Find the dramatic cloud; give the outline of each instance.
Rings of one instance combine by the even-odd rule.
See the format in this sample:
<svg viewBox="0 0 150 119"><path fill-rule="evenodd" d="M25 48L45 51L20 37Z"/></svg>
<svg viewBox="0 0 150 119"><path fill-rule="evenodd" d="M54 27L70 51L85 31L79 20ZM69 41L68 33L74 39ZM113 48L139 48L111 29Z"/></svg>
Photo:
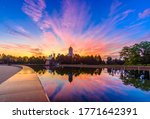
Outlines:
<svg viewBox="0 0 150 119"><path fill-rule="evenodd" d="M19 49L21 49L19 50L23 49L27 50L31 48L31 46L30 45L18 44L0 44L0 47L6 49L4 50L9 49L16 49L14 50Z"/></svg>
<svg viewBox="0 0 150 119"><path fill-rule="evenodd" d="M30 51L28 51L34 55L32 56L42 56L42 54L43 56L42 49L38 48L33 48L35 49L30 49Z"/></svg>
<svg viewBox="0 0 150 119"><path fill-rule="evenodd" d="M7 27L7 32L12 35L26 37L24 38L31 39L33 38L28 34L30 33L23 28L24 27L18 26L7 25L9 24L5 25L6 29Z"/></svg>
<svg viewBox="0 0 150 119"><path fill-rule="evenodd" d="M133 39L134 35L135 36L142 31L139 30L143 23L137 23L135 19L135 21L131 21L127 24L125 24L129 17L132 17L136 10L130 9L124 9L126 8L123 3L118 0L113 0L112 4L109 7L109 11L105 17L100 19L96 24L93 23L91 7L86 1L76 0L63 0L60 2L60 6L61 11L52 10L50 13L46 8L49 5L43 0L24 0L24 4L22 8L23 12L30 17L40 30L41 30L40 39L37 44L40 44L40 49L29 50L30 52L38 55L43 52L47 52L66 53L68 48L68 47L72 46L74 48L74 52L83 55L89 55L93 54L94 55L99 54L104 57L106 56L113 55L114 57L118 56L118 53L123 46L128 45L135 43ZM144 12L139 14L139 18L144 18L150 16L150 9L146 9ZM28 33L22 28L17 28L23 35Z"/></svg>
<svg viewBox="0 0 150 119"><path fill-rule="evenodd" d="M117 13L118 11L117 12L118 8L123 4L118 0L114 0L114 1L111 6L110 8L110 12L109 16L111 16Z"/></svg>
<svg viewBox="0 0 150 119"><path fill-rule="evenodd" d="M30 33L26 30L21 26L16 26L16 29L21 32L26 34Z"/></svg>
<svg viewBox="0 0 150 119"><path fill-rule="evenodd" d="M23 0L25 1L24 4L23 8L22 8L25 13L33 19L33 21L38 22L42 16L43 11L45 8L46 7L45 2L44 0Z"/></svg>
<svg viewBox="0 0 150 119"><path fill-rule="evenodd" d="M16 53L12 55L17 55L22 56L27 55L27 54L31 56L43 56L44 55L42 49L38 48L31 47L33 46L31 45L17 44L8 44L4 43L6 44L0 44L0 48L3 48L0 50L2 54L5 50L5 54L7 52L9 55L11 52L15 52Z"/></svg>
<svg viewBox="0 0 150 119"><path fill-rule="evenodd" d="M102 23L95 26L91 23L88 22L92 19L91 18L90 8L87 7L86 3L82 2L80 5L77 1L73 0L64 0L62 4L62 13L61 17L58 17L57 11L51 18L46 11L42 14L43 7L39 6L42 8L39 16L43 16L43 19L41 20L38 19L39 22L37 24L44 32L43 33L44 34L42 39L50 46L54 49L53 46L58 47L58 46L63 48L61 49L67 49L70 45L74 47L76 53L85 54L99 54L104 55L108 54L114 49L116 49L116 45L118 46L117 44L120 44L124 38L123 33L121 34L117 34L121 32L119 32L113 35L111 39L107 38L107 35L111 33L114 29L116 24L125 19L129 14L133 12L133 10L126 10L123 12L116 15L117 10L120 6L122 3L117 0L111 4L110 13L107 20L106 20ZM115 41L116 44L111 47L113 48L109 48L109 45L113 43ZM31 8L33 7L33 2L31 2L28 7ZM50 32L46 32L44 31L49 29L51 29L51 34ZM28 15L32 18L34 18L34 14L33 12L32 16ZM118 48L119 48L123 47L122 46L121 44ZM60 44L64 44L61 47ZM88 28L85 30L86 26Z"/></svg>
<svg viewBox="0 0 150 119"><path fill-rule="evenodd" d="M139 13L139 18L144 19L142 18L150 17L150 8L149 8L145 10L141 13Z"/></svg>

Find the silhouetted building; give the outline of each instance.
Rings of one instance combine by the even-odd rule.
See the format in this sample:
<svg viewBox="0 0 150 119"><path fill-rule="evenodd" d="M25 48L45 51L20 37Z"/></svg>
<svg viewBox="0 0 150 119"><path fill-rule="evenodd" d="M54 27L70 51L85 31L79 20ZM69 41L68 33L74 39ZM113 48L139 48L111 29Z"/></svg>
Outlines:
<svg viewBox="0 0 150 119"><path fill-rule="evenodd" d="M74 57L73 56L73 48L71 46L69 49L68 56Z"/></svg>

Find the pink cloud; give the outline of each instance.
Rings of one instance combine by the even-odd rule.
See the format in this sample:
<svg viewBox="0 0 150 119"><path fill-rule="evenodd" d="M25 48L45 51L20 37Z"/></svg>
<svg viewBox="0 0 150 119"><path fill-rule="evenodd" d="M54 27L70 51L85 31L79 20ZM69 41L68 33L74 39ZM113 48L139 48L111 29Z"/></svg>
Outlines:
<svg viewBox="0 0 150 119"><path fill-rule="evenodd" d="M51 20L48 14L46 12L44 18L45 19L43 19L39 22L38 23L39 28L43 31L44 31L50 28L51 24Z"/></svg>
<svg viewBox="0 0 150 119"><path fill-rule="evenodd" d="M141 13L139 13L139 18L144 19L142 18L150 17L150 8L149 8L145 10Z"/></svg>
<svg viewBox="0 0 150 119"><path fill-rule="evenodd" d="M30 33L21 26L7 25L4 26L7 28L7 33L14 36L20 36L25 38L29 40L33 40L33 37L29 34Z"/></svg>
<svg viewBox="0 0 150 119"><path fill-rule="evenodd" d="M44 10L46 6L44 0L24 0L24 5L22 9L23 9L24 13L25 13L33 19L33 21L37 22L41 19L43 10Z"/></svg>
<svg viewBox="0 0 150 119"><path fill-rule="evenodd" d="M132 13L135 11L133 10L129 10L131 9L127 10L123 12L122 12L119 14L114 15L110 20L111 22L110 23L114 25L120 22L121 22L126 18Z"/></svg>
<svg viewBox="0 0 150 119"><path fill-rule="evenodd" d="M114 0L114 1L111 6L110 8L110 12L109 16L115 15L115 14L120 6L122 5L122 2L118 1L119 0Z"/></svg>
<svg viewBox="0 0 150 119"><path fill-rule="evenodd" d="M33 48L28 51L32 54L34 55L32 56L42 56L43 55L42 50L43 49L37 48Z"/></svg>
<svg viewBox="0 0 150 119"><path fill-rule="evenodd" d="M87 3L82 2L84 3L80 4L74 0L69 0L71 1L64 0L63 7L63 15L61 19L61 23L63 30L67 31L68 33L68 31L73 33L77 33L75 34L82 32L83 28L87 25L85 22L85 21L88 22L90 18L90 14L89 9L86 4Z"/></svg>
<svg viewBox="0 0 150 119"><path fill-rule="evenodd" d="M31 48L31 46L30 45L18 44L0 44L0 47L4 49L26 49L27 50Z"/></svg>
<svg viewBox="0 0 150 119"><path fill-rule="evenodd" d="M3 52L6 53L8 56L8 54L12 55L16 55L23 56L28 55L26 54L33 56L31 55L36 56L43 56L44 54L43 55L43 50L41 48L32 46L33 45L18 44L10 44L4 43L6 44L0 44L1 52L2 54Z"/></svg>
<svg viewBox="0 0 150 119"><path fill-rule="evenodd" d="M21 26L16 26L16 29L23 33L27 33L25 34L30 33L28 31Z"/></svg>
<svg viewBox="0 0 150 119"><path fill-rule="evenodd" d="M112 22L112 18L109 18L101 24L99 24L96 26L91 25L83 34L82 31L87 24L87 22L84 22L90 20L90 14L89 9L85 10L84 11L85 7L84 3L82 6L70 2L68 1L63 3L64 6L62 18L56 18L57 15L55 15L51 18L47 15L44 20L45 20L43 24L41 24L42 29L43 28L51 28L56 35L59 36L62 41L64 45L62 46L58 43L63 50L63 51L67 51L67 50L70 45L75 49L75 53L78 53L82 55L87 55L94 54L92 55L100 54L103 56L112 52L112 50L116 49L116 47L121 48L124 42L120 46L116 45L123 41L124 37L125 34L121 33L119 32L114 35L112 39L106 37L115 29L114 25L120 21L126 18L129 14L133 12L133 10L127 10L115 16L114 17L113 21ZM57 42L57 40L53 40L51 39L56 39L54 38L46 37L47 41L47 42L51 43L49 39L53 41L51 42ZM115 45L111 45L112 47L111 49L109 45L115 42L116 43ZM119 4L115 6L117 7L122 3L118 3ZM83 12L79 14L79 11L83 11Z"/></svg>
<svg viewBox="0 0 150 119"><path fill-rule="evenodd" d="M34 0L25 0L25 3L23 7L23 11L29 16L30 16L40 29L42 30L41 41L39 41L42 48L42 49L50 51L67 53L68 47L70 47L70 45L75 49L75 53L77 53L83 55L89 55L93 54L94 55L99 54L103 56L105 56L117 51L127 44L130 44L132 40L127 38L128 36L132 35L137 32L132 32L133 28L128 28L116 30L116 25L129 16L129 14L133 12L133 10L127 10L123 12L119 12L119 14L116 14L119 10L122 4L122 3L117 0L115 0L112 4L110 9L110 13L107 19L99 24L97 25L89 24L91 19L91 15L90 8L87 7L86 3L82 2L82 4L80 4L75 0L63 0L62 5L62 11L60 16L56 11L51 14L51 17L45 9L46 6L44 0L37 0L37 4ZM87 27L86 31L85 27ZM113 33L114 31L115 29L115 33Z"/></svg>
<svg viewBox="0 0 150 119"><path fill-rule="evenodd" d="M59 43L55 35L50 32L44 32L42 37L43 39L43 43L44 43L50 46L54 46L59 44Z"/></svg>

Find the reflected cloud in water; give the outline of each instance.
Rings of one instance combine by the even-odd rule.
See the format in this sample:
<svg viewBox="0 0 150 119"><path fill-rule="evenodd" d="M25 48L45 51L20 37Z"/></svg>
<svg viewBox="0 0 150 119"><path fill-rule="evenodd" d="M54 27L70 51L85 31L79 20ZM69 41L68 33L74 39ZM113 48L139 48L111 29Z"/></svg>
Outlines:
<svg viewBox="0 0 150 119"><path fill-rule="evenodd" d="M89 101L100 101L107 102L114 101L112 102L119 101L150 101L150 72L148 71L127 70L111 68L96 69L92 68L93 69L87 68L53 68L47 69L43 67L39 68L34 68L36 72L37 72L39 76L43 86L46 92L49 97L50 101L84 101L82 102Z"/></svg>

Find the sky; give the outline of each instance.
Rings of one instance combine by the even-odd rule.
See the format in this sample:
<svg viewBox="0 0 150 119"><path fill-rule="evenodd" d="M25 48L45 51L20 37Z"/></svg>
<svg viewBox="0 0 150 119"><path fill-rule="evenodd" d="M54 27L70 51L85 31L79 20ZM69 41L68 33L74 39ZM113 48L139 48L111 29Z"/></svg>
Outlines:
<svg viewBox="0 0 150 119"><path fill-rule="evenodd" d="M111 56L114 58L118 57L121 50L124 46L130 46L136 43L143 41L150 41L150 0L0 0L0 54L4 53L17 56L38 56L43 55L47 56L53 53L67 54L70 46L74 48L74 53L82 55L100 55L104 58Z"/></svg>

